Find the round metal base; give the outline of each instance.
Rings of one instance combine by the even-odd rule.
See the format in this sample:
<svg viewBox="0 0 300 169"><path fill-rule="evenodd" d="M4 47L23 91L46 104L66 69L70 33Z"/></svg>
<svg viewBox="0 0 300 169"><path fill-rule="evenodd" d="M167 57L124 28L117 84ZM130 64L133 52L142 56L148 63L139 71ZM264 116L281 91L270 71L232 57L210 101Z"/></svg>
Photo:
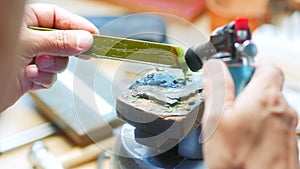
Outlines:
<svg viewBox="0 0 300 169"><path fill-rule="evenodd" d="M158 149L154 149L140 144L135 141L134 134L134 127L130 125L126 124L122 127L121 136L117 141L117 145L115 147L115 154L112 161L112 169L159 169L163 168L190 169L207 169L203 161L204 160L192 160L184 158L178 155L178 145L169 150L165 152Z"/></svg>

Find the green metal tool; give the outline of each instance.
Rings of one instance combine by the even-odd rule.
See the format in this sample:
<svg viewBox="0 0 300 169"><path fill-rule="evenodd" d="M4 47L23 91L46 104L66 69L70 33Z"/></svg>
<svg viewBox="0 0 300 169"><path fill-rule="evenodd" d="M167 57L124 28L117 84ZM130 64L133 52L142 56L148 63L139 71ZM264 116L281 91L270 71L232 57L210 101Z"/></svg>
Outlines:
<svg viewBox="0 0 300 169"><path fill-rule="evenodd" d="M187 65L186 65L184 56L185 54L185 49L181 48L182 47L174 46L169 44L157 43L146 41L137 40L100 35L93 35L94 39L94 43L91 49L81 54L83 56L95 58L108 59L119 60L140 63L161 66L166 67L177 68L181 69L186 73L188 69ZM30 29L42 31L52 31L56 29L37 27L30 27Z"/></svg>

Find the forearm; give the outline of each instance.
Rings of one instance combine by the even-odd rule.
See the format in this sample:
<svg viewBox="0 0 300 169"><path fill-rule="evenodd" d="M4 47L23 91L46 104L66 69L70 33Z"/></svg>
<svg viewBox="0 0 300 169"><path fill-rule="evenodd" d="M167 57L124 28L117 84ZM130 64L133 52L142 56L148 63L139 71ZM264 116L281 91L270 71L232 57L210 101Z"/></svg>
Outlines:
<svg viewBox="0 0 300 169"><path fill-rule="evenodd" d="M10 99L12 99L9 95L8 90L16 79L15 74L16 69L14 69L16 66L16 55L18 48L18 44L17 46L18 41L19 31L21 24L22 17L24 5L25 1L21 0L11 0L7 1L0 1L0 19L2 23L0 27L0 77L2 80L0 83L0 112L7 107Z"/></svg>

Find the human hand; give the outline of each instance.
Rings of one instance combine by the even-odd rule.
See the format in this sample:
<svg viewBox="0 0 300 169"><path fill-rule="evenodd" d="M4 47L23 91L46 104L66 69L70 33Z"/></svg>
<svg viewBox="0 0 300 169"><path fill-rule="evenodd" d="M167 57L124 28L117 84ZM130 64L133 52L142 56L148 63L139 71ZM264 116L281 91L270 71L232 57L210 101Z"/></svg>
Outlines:
<svg viewBox="0 0 300 169"><path fill-rule="evenodd" d="M65 56L79 55L90 48L93 42L92 34L99 33L96 27L85 19L79 16L73 14L59 7L46 4L34 4L30 5L27 5L25 9L24 24L21 31L21 44L23 47L20 58L22 61L20 64L21 71L19 76L20 76L22 94L30 90L50 87L56 79L56 73L60 72L66 68L68 61L68 57ZM56 31L37 31L28 29L29 26L33 26L60 29Z"/></svg>
<svg viewBox="0 0 300 169"><path fill-rule="evenodd" d="M2 110L12 104L21 96L28 91L44 88L48 88L56 81L56 74L62 71L67 67L68 61L68 56L79 55L83 52L88 50L92 46L93 42L92 34L98 33L98 29L91 23L85 19L56 6L47 4L32 4L25 7L25 8L19 41L20 48L18 52L16 69L17 71L15 81L11 87L9 97L11 98L6 98L7 103L1 105L0 109ZM37 31L29 29L28 26L34 26L60 29L56 31Z"/></svg>
<svg viewBox="0 0 300 169"><path fill-rule="evenodd" d="M204 81L204 88L206 93L205 112L203 116L203 129L204 157L209 169L294 169L299 168L297 146L297 141L295 131L297 125L298 119L296 112L289 106L281 91L282 89L284 78L282 71L278 68L270 64L260 63L254 64L255 72L250 82L240 94L235 98L233 81L224 63L215 60L211 60L205 64Z"/></svg>

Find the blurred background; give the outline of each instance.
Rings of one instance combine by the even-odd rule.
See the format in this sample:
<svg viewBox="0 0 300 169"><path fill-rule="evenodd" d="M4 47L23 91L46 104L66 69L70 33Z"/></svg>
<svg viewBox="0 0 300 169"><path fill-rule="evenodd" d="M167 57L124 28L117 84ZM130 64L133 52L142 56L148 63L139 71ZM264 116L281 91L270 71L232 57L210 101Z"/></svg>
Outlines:
<svg viewBox="0 0 300 169"><path fill-rule="evenodd" d="M137 38L141 39L187 46L206 40L214 29L232 21L237 17L248 17L253 39L258 48L257 61L263 61L272 62L283 69L286 79L283 91L289 103L300 113L300 0L254 0L250 1L242 0L109 0L27 0L27 3L48 3L58 5L95 23L103 34L127 37L141 31L154 31L156 36L142 36ZM98 168L97 160L100 150L87 154L96 154L81 161L72 156L77 153L83 153L82 156L87 156L81 151L99 141L112 135L111 127L118 125L115 119L114 100L117 94L113 92L118 89L119 81L125 75L119 72L128 68L129 73L136 72L122 62L105 60L106 61L79 61L73 58L70 62L67 72L60 75L58 83L52 89L25 95L11 108L0 114L0 168L32 168L32 163L28 158L33 141L43 140L48 148L62 164L66 164L67 168ZM86 85L92 97L96 93L98 100L96 106L101 112L101 119L98 111L93 109L94 105L89 105L90 101L83 100L78 93L79 99L69 102L73 98L72 89L65 91L66 83L75 82ZM147 16L142 15L132 21L131 19L120 22L110 23L121 17L146 12ZM142 27L135 26L135 22L139 23L144 22ZM30 136L38 132L43 133L36 136ZM83 104L87 107L75 107ZM89 93L82 89L83 94ZM110 128L102 124L109 124Z"/></svg>

